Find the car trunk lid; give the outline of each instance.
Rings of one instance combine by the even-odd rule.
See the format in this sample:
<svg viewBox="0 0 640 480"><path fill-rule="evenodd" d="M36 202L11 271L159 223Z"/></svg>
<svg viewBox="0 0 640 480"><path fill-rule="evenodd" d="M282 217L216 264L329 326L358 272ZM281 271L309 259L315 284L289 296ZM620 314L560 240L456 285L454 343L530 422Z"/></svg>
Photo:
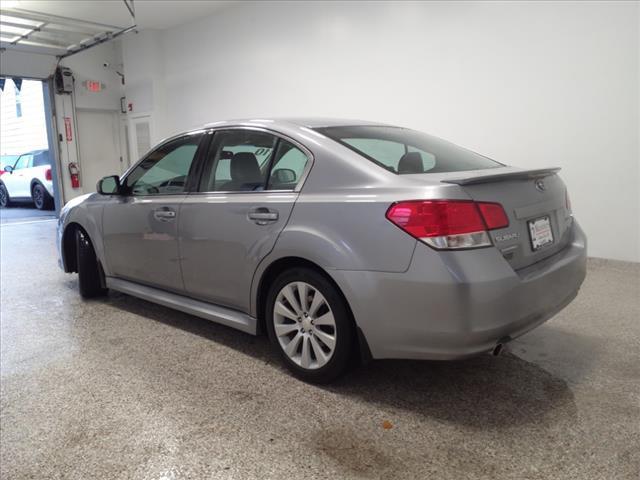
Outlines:
<svg viewBox="0 0 640 480"><path fill-rule="evenodd" d="M453 172L440 175L440 182L459 185L474 201L501 203L509 219L509 225L505 228L490 231L490 235L495 245L514 269L521 269L555 254L570 242L571 215L567 205L566 187L558 175L559 168L524 170L511 167L465 172Z"/></svg>

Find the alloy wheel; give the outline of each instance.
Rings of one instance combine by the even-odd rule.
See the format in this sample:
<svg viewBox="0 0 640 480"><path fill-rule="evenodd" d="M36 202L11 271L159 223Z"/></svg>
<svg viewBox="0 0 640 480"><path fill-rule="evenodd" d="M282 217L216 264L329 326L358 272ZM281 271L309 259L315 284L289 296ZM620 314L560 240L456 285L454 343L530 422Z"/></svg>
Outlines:
<svg viewBox="0 0 640 480"><path fill-rule="evenodd" d="M314 287L307 283L298 281L287 284L278 293L274 306L273 318L275 334L284 353L295 363L303 368L311 370L323 367L331 358L335 350L337 331L334 315L329 304L323 295Z"/></svg>
<svg viewBox="0 0 640 480"><path fill-rule="evenodd" d="M44 195L42 190L40 186L35 186L33 192L33 199L35 204L38 209L42 208L44 204Z"/></svg>

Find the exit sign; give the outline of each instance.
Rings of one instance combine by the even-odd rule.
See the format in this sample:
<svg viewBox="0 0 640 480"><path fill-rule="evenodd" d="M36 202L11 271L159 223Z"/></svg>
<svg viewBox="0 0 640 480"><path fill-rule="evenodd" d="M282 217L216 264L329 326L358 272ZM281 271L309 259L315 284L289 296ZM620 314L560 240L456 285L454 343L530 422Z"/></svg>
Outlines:
<svg viewBox="0 0 640 480"><path fill-rule="evenodd" d="M105 85L98 81L90 80L85 80L87 81L83 82L86 89L90 92L92 92L96 93L102 91L105 87Z"/></svg>

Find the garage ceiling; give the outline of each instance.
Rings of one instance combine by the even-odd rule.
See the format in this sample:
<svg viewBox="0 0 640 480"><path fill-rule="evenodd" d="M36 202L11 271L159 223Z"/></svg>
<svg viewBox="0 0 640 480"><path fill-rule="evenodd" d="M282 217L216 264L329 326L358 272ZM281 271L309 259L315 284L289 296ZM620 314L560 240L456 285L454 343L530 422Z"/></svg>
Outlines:
<svg viewBox="0 0 640 480"><path fill-rule="evenodd" d="M18 50L55 55L61 55L75 51L84 45L109 38L114 34L132 25L133 21L124 1L105 0L81 1L3 0L0 6L0 47L9 50ZM134 4L137 29L163 29L182 24L200 17L208 15L234 2L231 1L181 1L135 0Z"/></svg>

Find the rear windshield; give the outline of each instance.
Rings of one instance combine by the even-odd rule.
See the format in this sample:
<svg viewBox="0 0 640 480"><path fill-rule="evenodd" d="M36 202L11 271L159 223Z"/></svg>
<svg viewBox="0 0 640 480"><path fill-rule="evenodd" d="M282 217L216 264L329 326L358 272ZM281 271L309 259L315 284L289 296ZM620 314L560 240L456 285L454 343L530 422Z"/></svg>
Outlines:
<svg viewBox="0 0 640 480"><path fill-rule="evenodd" d="M398 127L380 126L342 126L317 128L318 132L353 150L379 166L397 174L439 173L493 168L502 166L502 164L438 138L416 131Z"/></svg>

